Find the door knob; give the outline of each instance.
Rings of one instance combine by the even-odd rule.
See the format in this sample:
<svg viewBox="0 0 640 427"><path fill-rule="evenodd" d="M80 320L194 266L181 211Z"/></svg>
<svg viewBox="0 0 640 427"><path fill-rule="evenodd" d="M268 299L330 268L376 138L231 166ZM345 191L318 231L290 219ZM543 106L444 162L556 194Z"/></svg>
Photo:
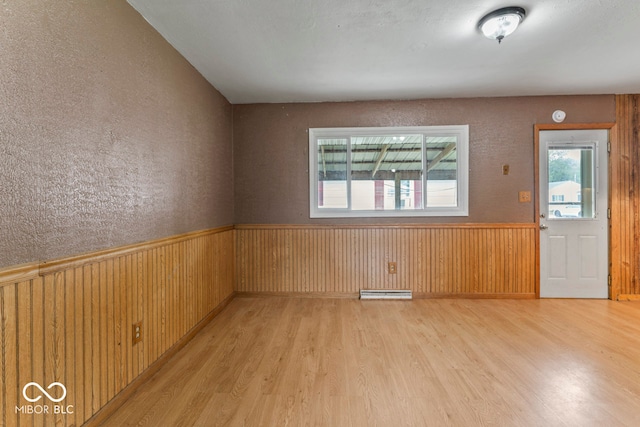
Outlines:
<svg viewBox="0 0 640 427"><path fill-rule="evenodd" d="M548 229L548 226L544 224L540 224L540 228L541 230L545 230Z"/></svg>

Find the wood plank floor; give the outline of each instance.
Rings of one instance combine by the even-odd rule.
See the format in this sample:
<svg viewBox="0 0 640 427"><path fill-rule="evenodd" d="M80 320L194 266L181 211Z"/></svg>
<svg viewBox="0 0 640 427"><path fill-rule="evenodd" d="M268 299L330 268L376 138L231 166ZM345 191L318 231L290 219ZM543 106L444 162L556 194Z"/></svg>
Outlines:
<svg viewBox="0 0 640 427"><path fill-rule="evenodd" d="M452 300L364 301L345 299L237 298L103 425L193 426L402 426L640 426L640 304L597 300Z"/></svg>

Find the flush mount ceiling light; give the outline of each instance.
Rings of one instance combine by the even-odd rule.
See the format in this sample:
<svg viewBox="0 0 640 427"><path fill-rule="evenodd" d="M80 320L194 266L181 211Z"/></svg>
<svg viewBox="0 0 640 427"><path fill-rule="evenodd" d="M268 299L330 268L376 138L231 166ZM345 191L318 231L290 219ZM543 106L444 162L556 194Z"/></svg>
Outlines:
<svg viewBox="0 0 640 427"><path fill-rule="evenodd" d="M520 23L524 20L526 13L524 9L520 7L505 7L494 11L484 16L478 23L478 28L487 38L496 40L501 44L502 39L514 32Z"/></svg>

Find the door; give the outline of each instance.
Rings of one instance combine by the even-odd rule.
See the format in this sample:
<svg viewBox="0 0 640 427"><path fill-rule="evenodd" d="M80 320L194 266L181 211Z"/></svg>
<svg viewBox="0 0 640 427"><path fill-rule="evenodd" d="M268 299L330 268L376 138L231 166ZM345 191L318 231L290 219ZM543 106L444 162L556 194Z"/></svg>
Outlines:
<svg viewBox="0 0 640 427"><path fill-rule="evenodd" d="M608 130L556 130L540 132L539 142L540 213L540 296L562 298L608 298L608 182Z"/></svg>

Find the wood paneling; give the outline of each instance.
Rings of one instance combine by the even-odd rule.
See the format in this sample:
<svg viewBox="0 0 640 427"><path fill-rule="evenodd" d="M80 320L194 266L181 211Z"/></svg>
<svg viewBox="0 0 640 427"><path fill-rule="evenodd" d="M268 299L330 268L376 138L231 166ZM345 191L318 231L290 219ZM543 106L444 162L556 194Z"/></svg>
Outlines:
<svg viewBox="0 0 640 427"><path fill-rule="evenodd" d="M638 180L640 176L640 113L639 109L640 95L617 95L616 100L616 124L612 137L610 183L611 215L611 276L612 280L611 293L611 299L629 299L633 295L640 295L640 279L638 274L640 267L640 225L639 221L640 211L640 184Z"/></svg>
<svg viewBox="0 0 640 427"><path fill-rule="evenodd" d="M535 224L492 224L440 225L384 226L301 226L245 225L236 227L237 262L236 291L243 293L274 293L323 295L355 295L362 289L411 289L417 297L459 296L530 297L535 296ZM392 261L397 262L397 274L387 273L387 264Z"/></svg>
<svg viewBox="0 0 640 427"><path fill-rule="evenodd" d="M0 370L0 425L81 425L142 374L222 303L233 294L234 272L234 232L231 227L221 228L46 263L26 265L0 271L0 319L2 354ZM64 406L73 405L73 414L17 414L15 407L29 404L22 396L22 387L33 380L45 387L57 380L68 388ZM132 345L132 324L136 322L142 322L143 341ZM54 404L43 400L37 404Z"/></svg>

